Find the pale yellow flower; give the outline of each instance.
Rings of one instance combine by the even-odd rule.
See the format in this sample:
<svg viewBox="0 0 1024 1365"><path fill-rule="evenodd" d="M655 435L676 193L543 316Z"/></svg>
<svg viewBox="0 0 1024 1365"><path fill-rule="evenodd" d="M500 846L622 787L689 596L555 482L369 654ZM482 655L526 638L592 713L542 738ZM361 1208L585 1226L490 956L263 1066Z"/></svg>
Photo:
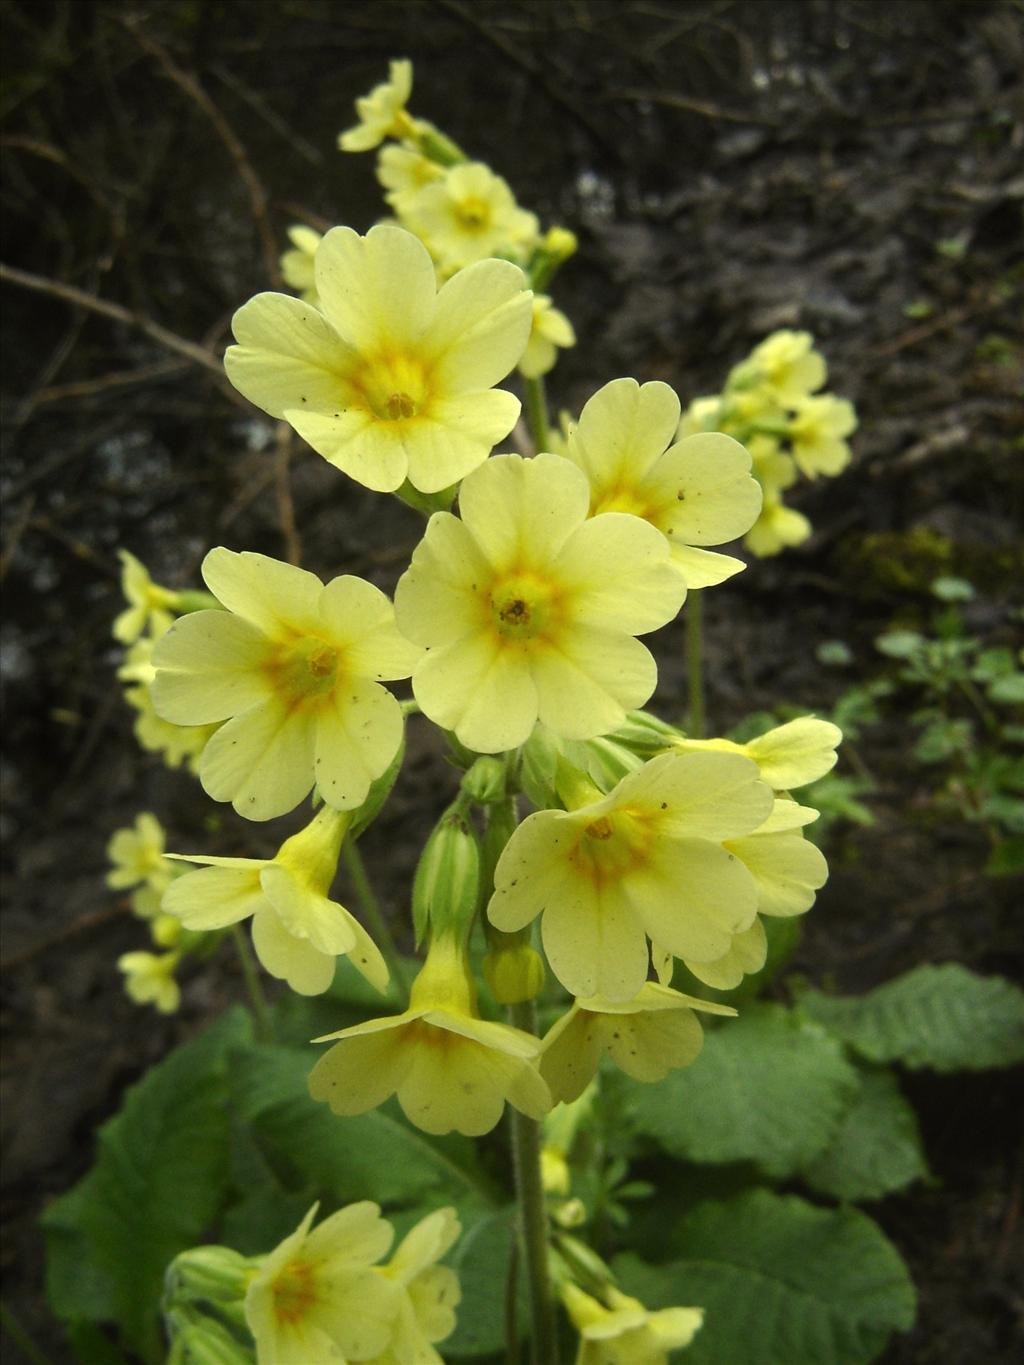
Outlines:
<svg viewBox="0 0 1024 1365"><path fill-rule="evenodd" d="M253 916L252 935L257 957L272 976L283 979L299 994L317 995L331 986L338 955L348 955L356 968L381 992L388 982L388 969L376 944L348 910L328 896L341 848L351 817L325 805L306 828L284 842L273 859L252 859L195 855L170 855L181 860L205 865L200 870L187 873L177 879L164 896L162 910L175 916L191 931L214 931Z"/></svg>
<svg viewBox="0 0 1024 1365"><path fill-rule="evenodd" d="M743 754L758 764L761 779L777 791L786 791L814 782L831 770L837 762L837 747L842 741L842 731L833 723L810 716L804 716L775 727L749 741L741 743L723 738L700 740L683 736L673 741L673 747L682 752L719 751Z"/></svg>
<svg viewBox="0 0 1024 1365"><path fill-rule="evenodd" d="M709 395L693 399L683 414L682 412L676 434L678 440L691 435L719 431L722 417L723 401L721 395Z"/></svg>
<svg viewBox="0 0 1024 1365"><path fill-rule="evenodd" d="M115 639L129 645L135 642L149 626L155 635L161 633L170 625L180 594L153 582L145 566L127 550L121 549L118 553L122 564L121 587L129 606L116 617L112 628Z"/></svg>
<svg viewBox="0 0 1024 1365"><path fill-rule="evenodd" d="M658 628L676 616L686 587L671 563L665 537L636 517L616 513L589 518L589 488L582 473L562 457L544 453L530 461L515 455L494 457L465 479L459 494L460 517L436 512L396 591L396 618L404 634L430 650L413 673L413 689L424 714L478 752L501 752L525 743L538 719L559 735L580 740L609 732L653 693L657 669L651 654L633 636Z"/></svg>
<svg viewBox="0 0 1024 1365"><path fill-rule="evenodd" d="M151 690L157 671L151 662L156 640L152 635L139 639L127 652L125 662L117 671L118 678L132 685L125 687L124 700L136 713L132 730L140 747L149 752L159 753L170 768L177 768L186 760L190 770L196 774L200 757L208 740L219 726L215 724L200 726L179 726L161 718L154 709ZM165 634L169 621L158 634Z"/></svg>
<svg viewBox="0 0 1024 1365"><path fill-rule="evenodd" d="M373 1266L390 1248L394 1232L376 1204L364 1201L341 1209L310 1230L319 1205L312 1206L299 1228L270 1253L250 1281L244 1304L245 1318L256 1344L257 1365L315 1365L366 1360L381 1351L388 1341L398 1309L397 1287Z"/></svg>
<svg viewBox="0 0 1024 1365"><path fill-rule="evenodd" d="M107 846L107 856L113 866L106 876L107 887L118 890L144 885L160 893L168 886L174 873L173 865L165 857L165 833L161 824L152 813L144 812L137 816L133 827L118 829L111 837Z"/></svg>
<svg viewBox="0 0 1024 1365"><path fill-rule="evenodd" d="M757 521L744 538L744 546L757 557L771 557L785 549L801 544L809 538L813 529L807 517L794 509L785 506L778 494L766 488L761 513Z"/></svg>
<svg viewBox="0 0 1024 1365"><path fill-rule="evenodd" d="M755 348L739 370L752 372L771 387L780 403L786 406L792 406L823 386L827 377L827 368L824 358L813 349L814 339L810 333L782 329L772 334Z"/></svg>
<svg viewBox="0 0 1024 1365"><path fill-rule="evenodd" d="M533 316L530 337L518 367L521 373L528 378L537 378L549 372L556 362L557 349L571 347L576 344L575 333L571 323L564 313L554 307L551 299L547 295L535 294L533 301Z"/></svg>
<svg viewBox="0 0 1024 1365"><path fill-rule="evenodd" d="M579 1331L581 1337L575 1365L668 1365L669 1353L690 1343L703 1322L703 1309L677 1307L651 1312L639 1301L609 1285L604 1292L607 1306L584 1292L569 1281L560 1288L562 1300L573 1323Z"/></svg>
<svg viewBox="0 0 1024 1365"><path fill-rule="evenodd" d="M154 707L165 720L192 726L225 721L204 747L198 774L206 792L215 800L230 801L248 819L265 820L292 810L316 784L327 804L348 810L364 802L371 783L387 769L402 740L402 717L399 703L379 682L408 676L418 653L395 629L392 605L380 590L355 576L339 576L325 586L310 572L254 553L236 553L219 546L207 555L202 568L206 584L227 610L202 610L179 619L157 644L153 658L157 673L152 689Z"/></svg>
<svg viewBox="0 0 1024 1365"><path fill-rule="evenodd" d="M455 275L438 291L434 266L422 242L400 227L379 224L363 238L345 226L328 231L315 255L315 280L322 312L289 296L264 292L237 311L232 324L237 343L226 351L225 366L232 383L263 410L290 423L312 448L355 480L377 491L396 491L406 479L426 494L450 487L481 462L514 425L521 406L513 395L492 387L511 371L522 354L530 331L531 297L519 268L505 261L482 261Z"/></svg>
<svg viewBox="0 0 1024 1365"><path fill-rule="evenodd" d="M790 422L789 433L793 457L801 472L808 478L815 478L820 474L835 476L847 466L851 457L850 447L844 438L856 430L857 420L853 403L830 394L803 398L794 403L795 412Z"/></svg>
<svg viewBox="0 0 1024 1365"><path fill-rule="evenodd" d="M444 275L490 256L509 256L521 261L530 253L539 236L539 224L535 215L519 207L506 180L494 174L484 163L468 162L451 167L441 179L428 184L402 205L402 222L422 239Z"/></svg>
<svg viewBox="0 0 1024 1365"><path fill-rule="evenodd" d="M697 1058L703 1043L703 1032L694 1010L723 1015L736 1014L731 1008L696 999L658 983L647 981L633 1000L616 1002L599 997L575 1000L570 1010L553 1025L544 1039L539 1067L555 1101L574 1102L594 1077L603 1054L608 1054L617 1067L631 1077L648 1083L663 1080L670 1070L690 1065Z"/></svg>
<svg viewBox="0 0 1024 1365"><path fill-rule="evenodd" d="M280 265L283 281L292 289L296 291L302 300L316 306L319 300L314 277L314 261L316 252L322 239L322 234L305 225L293 225L286 230L293 247L280 256Z"/></svg>
<svg viewBox="0 0 1024 1365"><path fill-rule="evenodd" d="M125 976L125 988L130 998L137 1004L153 1004L158 1011L165 1014L175 1012L180 1004L180 990L174 975L180 960L180 954L176 952L163 953L159 955L144 951L133 951L120 956L117 963L118 968Z"/></svg>
<svg viewBox="0 0 1024 1365"><path fill-rule="evenodd" d="M337 1114L354 1115L376 1108L395 1092L408 1119L426 1132L438 1134L455 1130L473 1137L489 1131L499 1122L506 1101L536 1120L550 1108L549 1092L534 1063L541 1043L531 1035L503 1024L486 1022L477 1015L473 980L465 952L446 936L432 941L425 963L412 987L409 1009L398 1015L368 1021L315 1040L321 1042L339 1040L317 1063L310 1076L310 1092L314 1099L326 1101Z"/></svg>
<svg viewBox="0 0 1024 1365"><path fill-rule="evenodd" d="M588 401L568 442L568 457L585 472L591 489L591 513L626 512L647 520L667 537L673 560L692 589L718 584L744 567L743 561L698 547L730 541L746 532L756 519L761 505L761 490L751 474L751 457L732 437L716 432L692 435L671 445L680 421L679 401L670 386L656 381L642 385L624 377L606 385Z"/></svg>
<svg viewBox="0 0 1024 1365"><path fill-rule="evenodd" d="M400 217L416 194L427 185L442 178L445 172L443 167L417 150L393 144L382 146L378 154L376 170L377 178L385 190L385 199Z"/></svg>
<svg viewBox="0 0 1024 1365"><path fill-rule="evenodd" d="M341 150L349 152L372 150L388 137L403 137L415 132L415 124L406 111L405 107L411 95L413 77L412 64L407 58L390 61L388 81L375 86L369 94L356 100L356 111L360 121L357 125L338 135L338 145Z"/></svg>
<svg viewBox="0 0 1024 1365"><path fill-rule="evenodd" d="M751 926L757 910L758 890L752 874L722 843L749 834L763 824L772 807L772 791L759 781L756 765L738 754L667 754L656 757L621 780L606 797L593 789L594 798L570 811L546 810L532 813L516 830L498 861L488 915L495 927L514 933L542 914L542 936L550 967L573 995L631 1002L640 993L649 968L648 938L681 957L711 962L728 951L733 935Z"/></svg>
<svg viewBox="0 0 1024 1365"><path fill-rule="evenodd" d="M399 1289L398 1313L387 1350L367 1365L443 1365L442 1358L433 1347L454 1332L461 1290L456 1272L437 1263L458 1239L461 1229L454 1208L443 1208L433 1212L416 1224L406 1236L387 1265L381 1267L379 1273L390 1278Z"/></svg>

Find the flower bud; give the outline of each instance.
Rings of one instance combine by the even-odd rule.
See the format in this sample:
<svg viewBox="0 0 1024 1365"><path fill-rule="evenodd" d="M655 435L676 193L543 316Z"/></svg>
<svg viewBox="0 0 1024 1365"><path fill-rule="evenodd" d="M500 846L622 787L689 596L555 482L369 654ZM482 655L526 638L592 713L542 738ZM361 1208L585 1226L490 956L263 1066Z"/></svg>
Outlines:
<svg viewBox="0 0 1024 1365"><path fill-rule="evenodd" d="M488 755L476 759L463 778L461 784L463 792L478 804L487 805L499 802L505 796L506 784L506 766L502 759Z"/></svg>
<svg viewBox="0 0 1024 1365"><path fill-rule="evenodd" d="M448 934L463 941L468 934L478 907L481 884L481 856L478 836L462 804L457 801L441 816L424 849L415 874L412 899L413 919L418 945L429 932L432 937Z"/></svg>
<svg viewBox="0 0 1024 1365"><path fill-rule="evenodd" d="M525 941L492 947L483 960L484 976L496 1000L502 1004L514 1004L533 999L539 995L544 986L545 972L543 960L534 948ZM500 935L505 939L517 936Z"/></svg>

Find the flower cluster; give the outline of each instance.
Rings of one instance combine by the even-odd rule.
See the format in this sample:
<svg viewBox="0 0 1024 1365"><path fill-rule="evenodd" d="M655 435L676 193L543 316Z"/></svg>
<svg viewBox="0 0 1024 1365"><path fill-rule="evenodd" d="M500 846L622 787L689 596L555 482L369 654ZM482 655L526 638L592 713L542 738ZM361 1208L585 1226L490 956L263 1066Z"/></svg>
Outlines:
<svg viewBox="0 0 1024 1365"><path fill-rule="evenodd" d="M764 492L761 514L746 535L744 543L755 556L769 556L805 541L811 534L811 524L803 514L785 505L783 495L801 475L812 480L822 475L832 477L842 472L852 458L846 438L856 429L857 421L853 404L830 393L819 392L827 381L826 360L814 348L811 333L784 330L771 334L731 371L721 394L693 400L679 426L680 435L715 432L730 434L747 446L753 461L753 472Z"/></svg>
<svg viewBox="0 0 1024 1365"><path fill-rule="evenodd" d="M133 827L115 830L108 843L107 856L112 866L106 877L107 886L113 890L129 890L129 905L133 914L147 923L153 945L166 951L158 953L140 950L122 954L117 965L125 977L125 987L130 998L138 1004L153 1004L161 1013L173 1013L178 1007L181 995L175 975L183 954L180 921L161 911L161 900L177 874L176 866L165 854L165 831L153 813L143 812L137 816Z"/></svg>
<svg viewBox="0 0 1024 1365"><path fill-rule="evenodd" d="M313 1227L319 1205L311 1207L298 1228L265 1256L243 1257L225 1247L200 1247L180 1254L168 1269L165 1314L173 1341L185 1338L197 1359L245 1361L254 1345L257 1365L323 1365L329 1362L370 1362L374 1365L442 1365L434 1346L453 1333L461 1292L456 1272L439 1263L460 1236L460 1223L453 1208L436 1209L413 1226L388 1261L383 1260L393 1244L394 1230L375 1203L364 1201L340 1209Z"/></svg>

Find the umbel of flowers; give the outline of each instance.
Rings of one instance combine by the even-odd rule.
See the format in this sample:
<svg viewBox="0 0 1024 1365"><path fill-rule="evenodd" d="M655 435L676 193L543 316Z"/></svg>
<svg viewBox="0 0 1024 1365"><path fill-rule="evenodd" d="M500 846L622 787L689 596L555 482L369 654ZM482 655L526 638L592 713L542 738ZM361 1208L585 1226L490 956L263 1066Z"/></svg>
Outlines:
<svg viewBox="0 0 1024 1365"><path fill-rule="evenodd" d="M313 804L267 857L167 854L151 816L113 841L114 885L162 897L161 918L187 946L247 922L264 970L304 996L327 991L339 956L405 1006L327 1034L310 1076L310 1094L344 1117L365 1113L395 1097L409 1122L432 1134L485 1135L509 1108L520 1170L544 1116L580 1100L606 1063L647 1084L697 1060L704 1019L736 1012L672 988L677 959L698 980L727 991L766 962L764 917L800 915L810 907L828 869L802 831L818 814L791 796L834 764L838 729L808 716L745 743L690 737L644 710L657 688L657 662L640 638L673 622L691 590L713 588L745 566L717 548L756 530L769 490L740 439L783 419L804 472L835 472L836 449L809 436L824 372L803 342L756 352L729 392L749 397L745 426L684 416L669 385L618 378L594 393L553 453L540 375L571 336L537 290L573 246L516 205L506 184L408 111L412 68L396 61L389 81L359 103L360 124L340 139L346 151L381 147L379 169L399 224L294 234L290 277L302 298L264 292L238 310L225 368L237 389L351 479L429 514L425 529L393 594L347 573L328 580L261 554L214 547L202 564L208 594L174 594L126 558L127 611L117 636L138 653L126 666L155 723L190 736L175 754L188 756L208 797L259 823ZM330 1361L430 1362L451 1326L457 1287L438 1262L458 1233L452 1214L430 1215L382 1266L392 1235L374 1205L364 1202L313 1225L314 1210L280 1247L254 1263L213 1248L178 1265L183 1286L218 1265L244 1315L260 1364ZM440 727L461 783L423 850L413 889L413 928L424 955L405 1004L384 927L352 912L331 891L339 861L383 804L403 762L406 718ZM555 1266L559 1296L580 1335L579 1362L656 1365L699 1328L699 1309L648 1310L619 1290L605 1268L587 1277L567 1252ZM121 961L134 996L173 1009L182 950L172 944L171 962ZM498 385L519 365L525 379L533 450L495 453L518 423L520 399ZM204 1321L185 1290L169 1319L182 1332L237 1333L238 1311ZM543 1208L535 1206L527 1256L537 1324L544 1317Z"/></svg>

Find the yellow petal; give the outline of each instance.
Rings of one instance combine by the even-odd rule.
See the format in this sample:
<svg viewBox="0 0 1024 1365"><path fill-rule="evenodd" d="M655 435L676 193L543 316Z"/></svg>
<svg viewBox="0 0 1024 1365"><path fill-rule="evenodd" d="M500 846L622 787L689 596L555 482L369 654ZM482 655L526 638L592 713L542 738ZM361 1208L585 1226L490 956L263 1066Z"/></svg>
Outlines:
<svg viewBox="0 0 1024 1365"><path fill-rule="evenodd" d="M495 571L501 573L513 570L543 572L574 530L584 524L589 504L589 490L579 471L561 456L542 454L529 461L517 455L496 456L464 480L459 496L460 515Z"/></svg>
<svg viewBox="0 0 1024 1365"><path fill-rule="evenodd" d="M206 555L202 568L204 580L212 593L228 610L249 621L272 638L289 637L297 631L314 631L318 622L318 605L324 586L316 575L295 566L252 552L235 552L218 546Z"/></svg>
<svg viewBox="0 0 1024 1365"><path fill-rule="evenodd" d="M251 623L222 611L204 610L181 617L157 643L152 658L158 673L152 684L152 704L161 718L182 725L200 725L216 722L245 711L271 695L271 684L264 670L270 647L265 635Z"/></svg>
<svg viewBox="0 0 1024 1365"><path fill-rule="evenodd" d="M199 931L215 930L240 921L267 905L260 883L260 873L263 863L253 859L246 868L207 867L188 873L174 881L165 893L162 903L163 912L178 916L187 929Z"/></svg>
<svg viewBox="0 0 1024 1365"><path fill-rule="evenodd" d="M714 961L728 951L732 935L750 926L757 911L758 895L756 883L739 858L716 844L698 839L661 840L656 843L647 864L628 874L621 883L650 938L677 956L700 961Z"/></svg>
<svg viewBox="0 0 1024 1365"><path fill-rule="evenodd" d="M523 272L509 261L487 260L470 265L449 279L438 294L436 314L423 340L424 349L434 356L437 378L449 392L456 393L493 387L513 369L527 343L532 319L532 302Z"/></svg>
<svg viewBox="0 0 1024 1365"><path fill-rule="evenodd" d="M273 697L227 722L209 739L200 761L199 774L203 787L214 800L231 801L238 813L251 820L266 820L288 812L301 802L313 786L314 772L315 733L310 713L302 708L291 710Z"/></svg>
<svg viewBox="0 0 1024 1365"><path fill-rule="evenodd" d="M421 645L436 647L451 643L477 629L487 619L483 596L492 572L474 539L460 519L441 511L430 518L425 536L414 552L410 567L399 580L395 595L395 614L399 627L405 636Z"/></svg>
<svg viewBox="0 0 1024 1365"><path fill-rule="evenodd" d="M395 755L402 740L403 724L400 705L388 691L376 683L357 678L341 680L334 694L318 709L310 722L313 739L313 753L310 760L318 788L325 801L336 809L353 809L365 800L371 783L385 772Z"/></svg>
<svg viewBox="0 0 1024 1365"><path fill-rule="evenodd" d="M300 436L318 453L354 480L375 491L394 492L404 481L409 470L404 436L398 425L376 419L372 412L362 407L346 408L344 402L338 402L330 412L316 412L289 408L284 415Z"/></svg>
<svg viewBox="0 0 1024 1365"><path fill-rule="evenodd" d="M324 314L340 335L364 355L417 346L434 315L436 291L435 271L426 248L413 234L391 225L377 225L362 237L348 227L335 227L326 234L315 256L315 280Z"/></svg>
<svg viewBox="0 0 1024 1365"><path fill-rule="evenodd" d="M640 386L634 379L622 378L605 385L585 404L576 428L568 444L570 457L584 469L596 492L603 491L623 476L635 484L661 455L675 435L679 420L680 407L678 398L669 386L656 380Z"/></svg>
<svg viewBox="0 0 1024 1365"><path fill-rule="evenodd" d="M658 1013L645 1012L631 1016L608 1018L604 1032L607 1050L614 1063L630 1077L648 1083L663 1080L670 1070L690 1065L699 1054L703 1045L703 1031L695 1015L688 1008Z"/></svg>
<svg viewBox="0 0 1024 1365"><path fill-rule="evenodd" d="M348 952L355 946L356 937L351 925L352 917L343 907L306 887L288 868L272 863L260 872L260 886L290 936L306 940L321 953L334 957Z"/></svg>
<svg viewBox="0 0 1024 1365"><path fill-rule="evenodd" d="M483 463L494 446L513 429L522 405L515 396L502 390L493 390L437 395L423 414L408 422L405 438L410 483L422 492L431 493L450 487Z"/></svg>
<svg viewBox="0 0 1024 1365"><path fill-rule="evenodd" d="M410 675L422 652L396 631L394 607L387 596L373 585L355 576L344 575L334 579L323 588L319 600L319 614L323 632L332 643L345 647L347 667L356 675L377 680L406 678Z"/></svg>
<svg viewBox="0 0 1024 1365"><path fill-rule="evenodd" d="M568 991L577 996L603 995L611 999L632 999L640 989L647 975L649 955L642 923L627 900L612 885L602 894L587 895L574 901L560 899L547 905L542 922L542 939L551 969Z"/></svg>
<svg viewBox="0 0 1024 1365"><path fill-rule="evenodd" d="M561 738L583 740L606 734L621 724L627 711L643 705L653 693L657 680L657 667L649 651L633 637L578 625L560 632L552 647L535 651L531 657L531 672L536 685L539 719Z"/></svg>
<svg viewBox="0 0 1024 1365"><path fill-rule="evenodd" d="M309 1090L313 1099L326 1102L336 1114L347 1116L363 1113L378 1107L395 1091L412 1063L412 1050L406 1043L401 1029L387 1028L379 1031L346 1038L324 1054L313 1068L309 1078Z"/></svg>
<svg viewBox="0 0 1024 1365"><path fill-rule="evenodd" d="M334 955L321 952L306 939L296 937L287 931L275 910L268 906L254 914L252 926L253 942L257 957L270 975L284 980L298 993L304 995L319 995L330 986L334 978L336 962Z"/></svg>
<svg viewBox="0 0 1024 1365"><path fill-rule="evenodd" d="M633 635L656 629L674 619L686 596L686 585L672 565L664 536L648 523L632 515L612 512L593 517L575 530L565 544L553 568L553 575L570 597L572 618L608 630L621 630Z"/></svg>
<svg viewBox="0 0 1024 1365"><path fill-rule="evenodd" d="M743 535L753 524L761 510L762 498L760 486L750 473L751 459L744 447L723 433L706 433L689 436L669 449L642 483L642 490L661 506L654 522L665 534L686 544L698 546L721 544Z"/></svg>
<svg viewBox="0 0 1024 1365"><path fill-rule="evenodd" d="M225 369L233 385L249 400L274 417L281 418L290 407L324 412L336 410L346 390L344 380L355 360L354 353L316 307L285 294L265 293L255 296L233 315L232 326L238 345L229 347L225 355Z"/></svg>
<svg viewBox="0 0 1024 1365"><path fill-rule="evenodd" d="M615 804L621 807L640 805L659 811L660 828L667 834L678 837L694 837L718 841L749 833L758 828L772 811L773 794L758 778L758 770L750 760L739 754L711 753L666 753L655 758L622 780L614 792Z"/></svg>

